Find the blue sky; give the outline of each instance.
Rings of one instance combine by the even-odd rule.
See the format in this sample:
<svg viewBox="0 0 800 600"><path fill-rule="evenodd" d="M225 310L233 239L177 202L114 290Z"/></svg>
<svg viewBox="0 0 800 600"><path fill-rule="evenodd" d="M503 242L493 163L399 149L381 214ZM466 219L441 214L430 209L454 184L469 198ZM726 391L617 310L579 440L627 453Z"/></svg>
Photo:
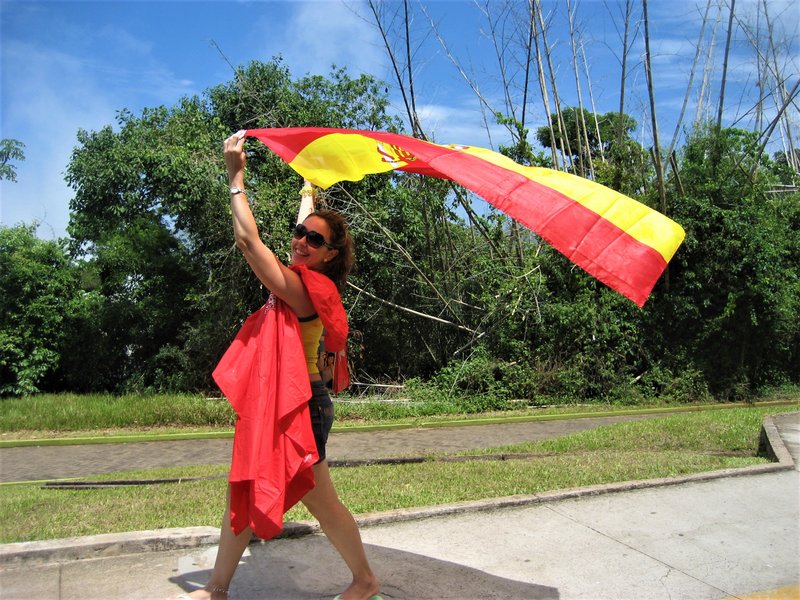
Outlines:
<svg viewBox="0 0 800 600"><path fill-rule="evenodd" d="M210 87L230 80L233 73L214 43L234 66L282 55L295 78L308 73L328 74L331 64L348 67L351 74L370 73L388 82L395 111L403 112L390 64L365 0L230 1L74 1L0 0L0 18L2 87L0 91L0 136L24 141L26 160L17 165L18 182L0 182L0 224L40 222L38 235L44 239L65 236L71 191L62 179L79 129L95 130L115 122L116 111L127 109L138 115L144 107L173 106L183 96L201 94ZM428 16L490 104L503 109L496 55L481 8L485 0L412 1L415 75L418 106L425 130L441 143L461 143L494 147L508 138L494 123L487 129L476 97L430 30ZM685 94L705 0L650 0L651 35L661 144L668 144ZM621 1L573 0L577 23L585 43L597 112L618 109ZM742 25L754 26L755 0L737 0L740 19L729 69L725 123L751 127L757 78L754 53ZM564 1L544 3L554 13L549 42L553 46L563 102L576 105ZM791 1L769 0L770 16L787 44L778 50L779 63L798 76L798 9ZM632 51L626 110L642 124L637 134L645 145L651 141L641 60L643 49L640 37ZM528 108L531 125L544 125L545 112L536 85ZM711 72L711 93L718 96L719 66ZM389 14L403 7L401 2L384 2L381 8ZM691 121L695 113L696 94L686 111ZM491 11L498 11L504 0L490 0ZM726 12L717 36L724 36ZM584 103L589 104L588 90L583 89Z"/></svg>

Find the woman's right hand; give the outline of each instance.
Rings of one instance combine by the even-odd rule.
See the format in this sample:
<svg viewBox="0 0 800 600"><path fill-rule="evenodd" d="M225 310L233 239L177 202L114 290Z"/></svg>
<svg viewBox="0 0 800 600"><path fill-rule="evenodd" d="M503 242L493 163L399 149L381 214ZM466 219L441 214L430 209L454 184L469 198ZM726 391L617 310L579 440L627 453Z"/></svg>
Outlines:
<svg viewBox="0 0 800 600"><path fill-rule="evenodd" d="M226 139L224 143L224 156L230 185L243 188L244 182L244 171L246 160L246 155L244 151L245 130L240 130Z"/></svg>

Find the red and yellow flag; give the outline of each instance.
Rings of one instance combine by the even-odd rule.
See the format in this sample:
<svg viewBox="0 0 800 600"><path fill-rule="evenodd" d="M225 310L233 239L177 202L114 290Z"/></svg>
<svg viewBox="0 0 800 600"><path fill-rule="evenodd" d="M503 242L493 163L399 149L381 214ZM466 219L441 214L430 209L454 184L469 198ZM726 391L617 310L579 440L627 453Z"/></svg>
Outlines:
<svg viewBox="0 0 800 600"><path fill-rule="evenodd" d="M357 181L367 175L397 170L451 180L460 184L533 231L587 272L641 307L685 236L683 229L668 217L626 196L594 182L568 173L539 167L525 167L498 153L478 147L458 145L439 145L395 133L325 128L248 129L246 135L259 139L303 177L323 189L342 180Z"/></svg>

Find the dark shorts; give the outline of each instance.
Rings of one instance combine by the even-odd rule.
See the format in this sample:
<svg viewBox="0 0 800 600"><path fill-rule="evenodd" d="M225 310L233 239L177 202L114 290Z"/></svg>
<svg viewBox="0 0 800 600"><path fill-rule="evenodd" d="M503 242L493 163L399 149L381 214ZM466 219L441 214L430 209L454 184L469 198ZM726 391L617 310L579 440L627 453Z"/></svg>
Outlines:
<svg viewBox="0 0 800 600"><path fill-rule="evenodd" d="M314 435L320 462L326 458L326 444L334 419L334 407L326 386L320 381L311 381L312 396L308 403L310 411L312 428Z"/></svg>

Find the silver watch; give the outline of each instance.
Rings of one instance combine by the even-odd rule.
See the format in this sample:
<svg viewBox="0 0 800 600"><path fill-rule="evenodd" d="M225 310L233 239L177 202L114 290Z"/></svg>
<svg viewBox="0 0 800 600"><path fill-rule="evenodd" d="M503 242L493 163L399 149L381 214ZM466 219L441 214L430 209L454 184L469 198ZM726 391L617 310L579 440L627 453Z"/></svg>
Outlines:
<svg viewBox="0 0 800 600"><path fill-rule="evenodd" d="M230 194L234 195L239 194L245 194L244 190L238 187L230 187L229 190Z"/></svg>

